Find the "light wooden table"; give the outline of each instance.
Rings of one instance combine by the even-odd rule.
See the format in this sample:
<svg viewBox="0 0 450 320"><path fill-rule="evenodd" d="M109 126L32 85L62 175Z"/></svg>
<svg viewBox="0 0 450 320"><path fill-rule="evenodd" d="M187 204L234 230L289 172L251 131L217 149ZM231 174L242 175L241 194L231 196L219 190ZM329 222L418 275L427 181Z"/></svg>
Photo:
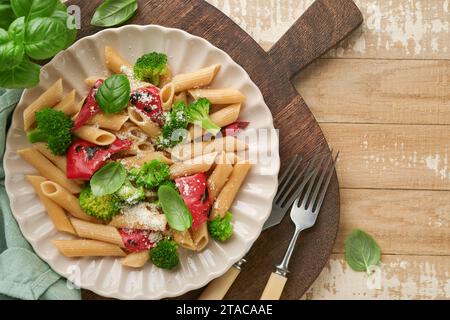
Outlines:
<svg viewBox="0 0 450 320"><path fill-rule="evenodd" d="M332 259L303 299L450 299L450 55L450 0L356 0L365 18L364 25L349 39L296 77L297 87L318 120L330 144L341 151L341 159L337 169L341 187L341 227ZM314 0L207 0L229 16L268 50ZM375 237L383 252L378 289L369 289L366 274L353 272L343 260L345 238L353 228L361 228Z"/></svg>

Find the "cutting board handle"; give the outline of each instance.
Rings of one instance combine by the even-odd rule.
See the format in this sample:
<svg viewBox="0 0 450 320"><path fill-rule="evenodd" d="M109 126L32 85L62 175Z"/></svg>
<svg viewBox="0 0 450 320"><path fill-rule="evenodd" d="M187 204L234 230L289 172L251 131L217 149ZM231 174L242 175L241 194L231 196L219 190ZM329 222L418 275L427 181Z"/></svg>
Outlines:
<svg viewBox="0 0 450 320"><path fill-rule="evenodd" d="M269 52L271 59L283 68L290 78L296 73L321 56L337 44L359 26L363 21L363 17L361 12L352 0L316 0L308 9L271 49Z"/></svg>

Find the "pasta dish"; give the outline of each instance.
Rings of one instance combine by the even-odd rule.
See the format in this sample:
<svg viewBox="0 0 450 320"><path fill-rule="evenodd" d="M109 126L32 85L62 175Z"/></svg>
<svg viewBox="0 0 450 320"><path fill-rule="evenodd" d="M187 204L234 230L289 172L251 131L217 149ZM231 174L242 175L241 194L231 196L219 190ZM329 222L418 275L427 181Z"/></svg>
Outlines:
<svg viewBox="0 0 450 320"><path fill-rule="evenodd" d="M210 88L221 67L218 63L186 74L173 74L166 54L155 52L144 54L133 65L112 48L105 47L105 64L111 72L110 76L94 76L85 80L89 90L87 96L78 103L75 89L64 95L63 80L59 79L25 109L23 114L24 128L33 147L19 150L18 154L38 171L39 175L26 175L57 230L75 236L73 240L54 239L53 243L62 255L69 257L121 257L121 265L132 268L141 268L149 261L159 268L174 269L179 265L178 250L203 251L210 241L226 242L233 236L233 216L230 209L251 168L251 163L244 157L249 146L237 137L250 123L238 120L245 97L240 91L231 88L217 89Z"/></svg>

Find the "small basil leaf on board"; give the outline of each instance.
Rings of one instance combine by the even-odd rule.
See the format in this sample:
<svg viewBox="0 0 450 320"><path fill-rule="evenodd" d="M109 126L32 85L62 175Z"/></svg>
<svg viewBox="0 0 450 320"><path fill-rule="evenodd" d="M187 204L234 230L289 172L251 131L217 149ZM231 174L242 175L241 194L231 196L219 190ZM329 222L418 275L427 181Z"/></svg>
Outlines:
<svg viewBox="0 0 450 320"><path fill-rule="evenodd" d="M131 92L131 88L129 80L125 75L113 75L108 77L104 82L99 88L96 95L96 100L103 112L107 114L113 114L118 113L124 110L128 105L130 97Z"/></svg>
<svg viewBox="0 0 450 320"><path fill-rule="evenodd" d="M171 228L181 232L185 231L192 226L192 216L184 201L180 195L176 190L171 187L166 185L159 186L158 193L159 201L168 223Z"/></svg>
<svg viewBox="0 0 450 320"><path fill-rule="evenodd" d="M39 82L40 66L31 62L25 59L21 64L12 68L0 71L0 87L12 89L17 88L28 88L36 86Z"/></svg>
<svg viewBox="0 0 450 320"><path fill-rule="evenodd" d="M112 194L119 190L125 182L127 175L126 170L123 165L119 162L110 162L104 166L94 174L90 182L91 188L94 195L98 197L107 195Z"/></svg>
<svg viewBox="0 0 450 320"><path fill-rule="evenodd" d="M42 60L50 58L57 54L59 51L63 50L66 44L67 34L67 27L60 21L53 18L36 18L27 24L25 36L25 53L32 58L38 60Z"/></svg>
<svg viewBox="0 0 450 320"><path fill-rule="evenodd" d="M52 14L56 7L59 0L11 0L12 9L17 17L23 17L21 16L27 17L28 21L38 17L48 17Z"/></svg>
<svg viewBox="0 0 450 320"><path fill-rule="evenodd" d="M368 272L369 267L378 265L380 260L381 252L379 247L375 240L369 235L361 230L355 229L346 240L345 245L345 258L349 266L355 271L364 272Z"/></svg>
<svg viewBox="0 0 450 320"><path fill-rule="evenodd" d="M97 8L91 21L91 24L95 26L106 27L116 26L121 24L125 22L131 18L135 13L138 7L138 0L106 0Z"/></svg>
<svg viewBox="0 0 450 320"><path fill-rule="evenodd" d="M0 3L0 28L7 29L8 29L9 25L16 19L16 17L9 3Z"/></svg>

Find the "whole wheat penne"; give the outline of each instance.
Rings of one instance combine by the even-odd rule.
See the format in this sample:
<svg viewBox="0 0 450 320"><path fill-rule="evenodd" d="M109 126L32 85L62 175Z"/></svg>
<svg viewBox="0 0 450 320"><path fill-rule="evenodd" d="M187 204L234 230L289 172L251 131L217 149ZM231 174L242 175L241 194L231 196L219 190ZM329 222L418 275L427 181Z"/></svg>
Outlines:
<svg viewBox="0 0 450 320"><path fill-rule="evenodd" d="M54 244L60 252L62 254L67 257L93 257L112 256L123 257L127 255L119 246L94 240L83 240L54 240L53 242Z"/></svg>
<svg viewBox="0 0 450 320"><path fill-rule="evenodd" d="M164 111L170 111L172 107L174 101L175 93L175 88L173 84L174 83L168 83L161 89L160 94L162 105Z"/></svg>
<svg viewBox="0 0 450 320"><path fill-rule="evenodd" d="M111 226L99 224L96 224L73 218L69 218L75 230L79 237L93 240L97 240L117 245L120 247L125 247L121 236L118 230Z"/></svg>
<svg viewBox="0 0 450 320"><path fill-rule="evenodd" d="M223 188L213 205L211 212L210 219L214 219L218 216L223 217L230 208L235 198L251 167L251 163L247 162L237 163L234 167L230 177L228 181Z"/></svg>
<svg viewBox="0 0 450 320"><path fill-rule="evenodd" d="M40 152L33 148L18 150L17 152L20 156L37 170L40 174L42 176L52 181L54 181L73 194L80 193L81 189L76 183L66 178L65 173L57 167L49 160L40 153Z"/></svg>
<svg viewBox="0 0 450 320"><path fill-rule="evenodd" d="M214 123L220 127L225 127L237 121L238 120L241 107L241 104L233 104L211 114L210 117L213 123ZM198 126L192 125L189 131L189 136L191 140L193 140L205 134L205 130Z"/></svg>
<svg viewBox="0 0 450 320"><path fill-rule="evenodd" d="M205 68L201 69L191 73L184 74L180 74L175 76L172 81L175 87L175 91L178 92L185 91L190 89L197 88L209 85L214 79L220 69L220 64L216 64Z"/></svg>
<svg viewBox="0 0 450 320"><path fill-rule="evenodd" d="M185 91L184 91L177 93L174 97L174 103L177 102L182 102L186 104L186 105L188 104L187 95Z"/></svg>
<svg viewBox="0 0 450 320"><path fill-rule="evenodd" d="M128 120L129 119L128 115L122 114L111 115L107 115L103 113L99 113L91 119L88 123L88 124L95 125L102 129L117 131L119 131L122 127Z"/></svg>
<svg viewBox="0 0 450 320"><path fill-rule="evenodd" d="M58 205L43 194L40 185L47 180L46 178L39 176L33 176L27 175L26 178L30 182L47 211L47 212L55 227L59 231L68 233L76 236L76 233L72 225L63 209Z"/></svg>
<svg viewBox="0 0 450 320"><path fill-rule="evenodd" d="M149 260L149 252L147 249L146 251L135 253L128 254L125 258L121 259L121 264L124 266L132 268L142 268Z"/></svg>
<svg viewBox="0 0 450 320"><path fill-rule="evenodd" d="M110 132L100 129L94 126L86 125L74 131L74 134L78 137L89 142L93 143L97 145L104 146L110 145L118 138Z"/></svg>
<svg viewBox="0 0 450 320"><path fill-rule="evenodd" d="M106 77L102 76L92 76L85 79L85 81L86 85L91 88L92 87L95 85L96 81L101 79L102 80L106 80Z"/></svg>
<svg viewBox="0 0 450 320"><path fill-rule="evenodd" d="M37 150L55 165L65 174L66 174L67 170L67 160L65 156L57 156L52 153L47 147L45 143L36 143L32 146Z"/></svg>
<svg viewBox="0 0 450 320"><path fill-rule="evenodd" d="M190 233L194 243L196 252L197 251L202 251L207 245L209 241L209 235L206 221L197 229L192 229Z"/></svg>
<svg viewBox="0 0 450 320"><path fill-rule="evenodd" d="M160 77L160 82L159 87L161 87L161 88L168 84L172 82L173 77L173 73L172 69L169 64L167 68L167 73L164 75Z"/></svg>
<svg viewBox="0 0 450 320"><path fill-rule="evenodd" d="M73 90L71 92L62 98L62 100L53 108L56 110L64 112L67 115L71 116L77 113L77 105L75 101L76 96L76 92L77 91Z"/></svg>
<svg viewBox="0 0 450 320"><path fill-rule="evenodd" d="M182 232L178 231L174 231L173 233L173 237L174 241L182 247L189 250L194 251L196 251L196 245L195 245L190 232L187 230Z"/></svg>
<svg viewBox="0 0 450 320"><path fill-rule="evenodd" d="M208 192L211 199L215 200L226 183L231 174L233 170L233 166L229 163L224 162L217 164L213 172L208 178Z"/></svg>
<svg viewBox="0 0 450 320"><path fill-rule="evenodd" d="M61 101L63 94L63 90L62 79L59 79L38 98L30 105L25 109L23 114L24 124L24 130L27 131L32 127L35 122L35 113L47 107L52 107Z"/></svg>
<svg viewBox="0 0 450 320"><path fill-rule="evenodd" d="M206 98L212 103L210 104L223 105L242 103L245 102L246 98L239 90L229 88L227 89L194 89L188 91L191 96L195 99Z"/></svg>
<svg viewBox="0 0 450 320"><path fill-rule="evenodd" d="M125 158L121 160L122 164L127 168L129 169L135 167L139 167L148 162L150 162L153 160L158 160L169 165L173 164L173 161L165 156L162 152L141 152L136 156Z"/></svg>
<svg viewBox="0 0 450 320"><path fill-rule="evenodd" d="M150 230L149 225L164 230L166 226L167 220L163 214L155 213L145 218L146 221L142 221L137 217L126 217L123 215L118 215L114 216L112 220L110 221L109 226L111 226L120 229L129 229L146 230Z"/></svg>
<svg viewBox="0 0 450 320"><path fill-rule="evenodd" d="M130 63L125 59L116 51L107 45L105 48L105 63L108 69L117 74L123 73L123 67L128 67L126 68L132 69L132 67Z"/></svg>
<svg viewBox="0 0 450 320"><path fill-rule="evenodd" d="M75 196L58 184L52 181L46 181L41 184L41 190L44 195L56 203L63 208L73 216L86 221L97 222L97 219L89 216L84 212L80 206L79 201Z"/></svg>
<svg viewBox="0 0 450 320"><path fill-rule="evenodd" d="M185 160L205 154L216 152L223 152L227 153L243 151L247 150L248 148L247 144L231 136L225 136L227 137L218 138L211 141L196 142L189 144L181 144L172 149L171 153L172 157L178 160Z"/></svg>
<svg viewBox="0 0 450 320"><path fill-rule="evenodd" d="M128 111L129 119L135 124L143 131L150 136L150 137L155 138L159 137L161 133L160 127L149 118L141 112L139 111L135 108L130 108L129 106Z"/></svg>
<svg viewBox="0 0 450 320"><path fill-rule="evenodd" d="M208 154L182 162L174 163L170 168L171 175L171 179L175 179L179 177L192 175L197 173L201 173L209 171L215 160L218 153L212 153Z"/></svg>
<svg viewBox="0 0 450 320"><path fill-rule="evenodd" d="M138 153L143 153L155 152L154 146L151 143L147 141L138 141L140 142L136 142L136 148Z"/></svg>

